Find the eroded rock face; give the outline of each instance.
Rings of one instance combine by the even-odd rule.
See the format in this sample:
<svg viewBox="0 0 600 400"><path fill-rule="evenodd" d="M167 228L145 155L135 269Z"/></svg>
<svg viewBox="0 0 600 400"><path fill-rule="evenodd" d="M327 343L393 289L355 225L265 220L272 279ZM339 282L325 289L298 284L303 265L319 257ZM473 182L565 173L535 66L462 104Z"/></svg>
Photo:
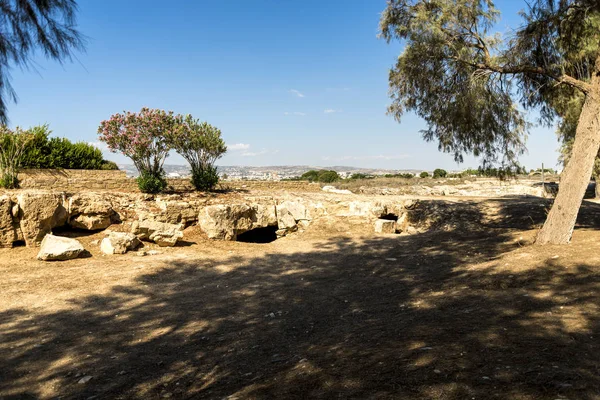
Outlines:
<svg viewBox="0 0 600 400"><path fill-rule="evenodd" d="M111 225L113 216L115 213L110 202L98 194L78 194L71 197L68 202L69 225L75 228L90 230L100 230L105 229Z"/></svg>
<svg viewBox="0 0 600 400"><path fill-rule="evenodd" d="M85 250L79 241L74 239L46 234L42 241L40 251L37 256L38 259L44 261L58 261L74 259L80 256Z"/></svg>
<svg viewBox="0 0 600 400"><path fill-rule="evenodd" d="M196 222L198 214L195 204L191 204L185 201L161 200L156 199L156 202L161 211L159 216L160 222L164 222L174 224L182 224L186 226Z"/></svg>
<svg viewBox="0 0 600 400"><path fill-rule="evenodd" d="M183 237L183 225L178 225L149 220L135 221L132 226L131 232L139 238L139 239L152 241L162 247L171 247L176 245L177 241Z"/></svg>
<svg viewBox="0 0 600 400"><path fill-rule="evenodd" d="M233 204L229 205L220 204L205 207L199 214L198 219L198 223L201 228L211 239L230 240L236 240L237 235L256 228L263 228L269 226L274 226L278 224L278 220L275 211L275 205L261 204Z"/></svg>
<svg viewBox="0 0 600 400"><path fill-rule="evenodd" d="M0 197L0 247L13 247L13 243L19 239L19 230L14 218L13 217L13 210L14 206L9 196L4 195Z"/></svg>
<svg viewBox="0 0 600 400"><path fill-rule="evenodd" d="M17 201L20 210L19 213L20 218L19 222L19 226L27 246L39 246L44 237L51 232L52 228L64 225L67 219L67 211L63 205L65 196L61 193L31 193L27 192L17 195Z"/></svg>
<svg viewBox="0 0 600 400"><path fill-rule="evenodd" d="M109 232L107 237L103 239L100 246L101 250L104 254L110 255L115 254L125 254L129 250L133 250L138 247L141 243L137 236L132 233L122 232Z"/></svg>
<svg viewBox="0 0 600 400"><path fill-rule="evenodd" d="M395 234L396 232L396 221L393 220L379 219L375 221L375 233L386 234Z"/></svg>

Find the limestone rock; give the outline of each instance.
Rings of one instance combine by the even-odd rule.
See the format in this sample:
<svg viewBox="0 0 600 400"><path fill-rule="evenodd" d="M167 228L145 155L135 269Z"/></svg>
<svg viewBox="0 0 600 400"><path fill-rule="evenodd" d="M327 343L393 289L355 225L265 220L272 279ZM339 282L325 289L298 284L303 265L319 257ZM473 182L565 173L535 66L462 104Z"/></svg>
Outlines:
<svg viewBox="0 0 600 400"><path fill-rule="evenodd" d="M396 230L399 232L404 232L407 230L409 226L409 222L408 213L404 213L399 216L397 221L396 224Z"/></svg>
<svg viewBox="0 0 600 400"><path fill-rule="evenodd" d="M375 221L375 233L390 234L396 233L396 221L392 220L379 219Z"/></svg>
<svg viewBox="0 0 600 400"><path fill-rule="evenodd" d="M307 207L303 204L299 202L295 201L285 201L281 203L277 206L278 213L280 209L285 209L291 214L295 221L306 220L310 220L309 211L308 213Z"/></svg>
<svg viewBox="0 0 600 400"><path fill-rule="evenodd" d="M80 242L74 239L47 234L42 241L40 250L37 256L38 259L44 261L49 261L70 260L78 257L85 251Z"/></svg>
<svg viewBox="0 0 600 400"><path fill-rule="evenodd" d="M340 194L354 194L349 190L338 189L333 186L324 186L322 189L323 191L331 193Z"/></svg>
<svg viewBox="0 0 600 400"><path fill-rule="evenodd" d="M163 222L174 224L184 224L185 227L195 222L196 222L198 214L192 204L184 201L178 201L157 199L156 202L162 212L156 218Z"/></svg>
<svg viewBox="0 0 600 400"><path fill-rule="evenodd" d="M178 225L149 220L135 221L132 226L131 232L139 238L139 239L152 241L162 247L171 247L175 245L179 239L183 238L182 225Z"/></svg>
<svg viewBox="0 0 600 400"><path fill-rule="evenodd" d="M109 255L116 254L125 254L129 250L133 250L141 244L138 238L133 233L121 232L110 232L107 237L102 240L100 247L102 252Z"/></svg>
<svg viewBox="0 0 600 400"><path fill-rule="evenodd" d="M277 219L274 205L266 204L232 204L230 205L214 205L205 207L199 214L198 219L198 223L201 228L211 239L232 240L236 240L238 235L247 231L258 228L277 225Z"/></svg>
<svg viewBox="0 0 600 400"><path fill-rule="evenodd" d="M112 224L112 218L115 213L110 202L98 194L77 194L70 198L68 207L69 219L69 225L75 228L90 230L100 230L105 229Z"/></svg>
<svg viewBox="0 0 600 400"><path fill-rule="evenodd" d="M292 214L286 207L282 206L277 206L277 217L278 227L280 230L284 229L288 230L292 230L297 228L297 224L295 219Z"/></svg>
<svg viewBox="0 0 600 400"><path fill-rule="evenodd" d="M60 193L38 192L25 192L17 196L17 201L21 211L19 224L25 241L27 246L39 246L42 240L46 234L50 233L52 228L64 225L67 218L67 212L63 204L63 195Z"/></svg>
<svg viewBox="0 0 600 400"><path fill-rule="evenodd" d="M12 247L14 242L18 240L18 236L17 229L15 222L12 215L12 211L13 207L12 202L9 196L5 195L0 196L0 247Z"/></svg>

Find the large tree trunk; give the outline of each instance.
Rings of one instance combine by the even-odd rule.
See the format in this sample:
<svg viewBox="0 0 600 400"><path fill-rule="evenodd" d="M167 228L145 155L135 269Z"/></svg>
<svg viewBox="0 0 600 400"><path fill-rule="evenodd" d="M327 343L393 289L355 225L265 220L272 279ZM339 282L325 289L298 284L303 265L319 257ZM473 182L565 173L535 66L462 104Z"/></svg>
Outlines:
<svg viewBox="0 0 600 400"><path fill-rule="evenodd" d="M559 190L553 205L543 227L539 233L536 242L538 244L566 244L570 242L578 212L590 180L594 164L600 145L600 95L595 92L587 95L578 123L571 156L561 175ZM597 88L597 82L593 82L594 92Z"/></svg>

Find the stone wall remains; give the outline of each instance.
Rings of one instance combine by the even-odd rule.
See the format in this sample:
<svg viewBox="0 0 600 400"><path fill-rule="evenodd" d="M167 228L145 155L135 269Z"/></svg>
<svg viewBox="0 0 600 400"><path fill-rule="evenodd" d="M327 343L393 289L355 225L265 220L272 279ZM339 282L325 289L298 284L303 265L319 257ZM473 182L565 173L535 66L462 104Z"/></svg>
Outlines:
<svg viewBox="0 0 600 400"><path fill-rule="evenodd" d="M18 178L22 189L36 189L65 191L100 190L130 192L139 192L135 179L127 176L125 171L85 170L61 170L27 169L20 172ZM303 181L222 181L220 187L241 190L248 190L269 191L276 190L317 192L321 190L320 185ZM181 192L194 190L188 178L167 179L170 189Z"/></svg>

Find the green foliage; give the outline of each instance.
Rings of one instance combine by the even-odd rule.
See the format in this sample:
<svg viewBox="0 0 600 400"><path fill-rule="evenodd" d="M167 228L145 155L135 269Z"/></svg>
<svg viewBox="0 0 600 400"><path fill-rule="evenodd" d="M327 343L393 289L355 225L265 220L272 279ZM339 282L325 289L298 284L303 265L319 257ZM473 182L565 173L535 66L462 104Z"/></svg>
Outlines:
<svg viewBox="0 0 600 400"><path fill-rule="evenodd" d="M387 178L398 178L411 179L415 177L415 175L410 173L398 173L396 174L385 174L384 177Z"/></svg>
<svg viewBox="0 0 600 400"><path fill-rule="evenodd" d="M167 182L163 174L154 174L147 172L142 172L136 180L140 191L144 193L155 194L159 193L165 190L167 186Z"/></svg>
<svg viewBox="0 0 600 400"><path fill-rule="evenodd" d="M330 171L324 170L323 171L319 171L318 177L318 181L324 183L331 183L340 180L339 174L335 171L331 170Z"/></svg>
<svg viewBox="0 0 600 400"><path fill-rule="evenodd" d="M319 171L315 170L310 170L301 175L300 180L306 180L312 182L317 182L318 180Z"/></svg>
<svg viewBox="0 0 600 400"><path fill-rule="evenodd" d="M303 174L300 178L300 180L306 180L312 182L331 183L340 180L340 176L336 171L330 170L310 170Z"/></svg>
<svg viewBox="0 0 600 400"><path fill-rule="evenodd" d="M408 111L413 111L426 120L429 128L422 133L426 141L438 141L440 151L452 153L457 161L462 161L466 152L483 158L484 165L490 165L502 159L502 165L511 166L524 150L524 138L531 125L525 119L525 112L532 108L538 108L543 123L550 124L558 117L561 121L558 132L569 136L574 132L583 101L583 94L593 74L598 72L595 63L600 51L600 3L596 0L535 0L522 3L526 10L521 13L524 22L507 37L491 31L500 17L491 0L389 0L381 19L381 36L388 41L398 40L404 43L403 51L389 77L392 102L388 112L398 120Z"/></svg>
<svg viewBox="0 0 600 400"><path fill-rule="evenodd" d="M140 174L149 174L155 176L163 175L163 166L171 148L167 142L167 136L180 129L180 116L175 116L172 111L167 112L162 110L143 107L138 113L128 112L114 114L108 120L102 121L98 129L99 139L107 144L110 151L115 152L120 152L132 160Z"/></svg>
<svg viewBox="0 0 600 400"><path fill-rule="evenodd" d="M422 172L421 172L419 176L421 177L419 178L428 178L430 176L428 172L424 171Z"/></svg>
<svg viewBox="0 0 600 400"><path fill-rule="evenodd" d="M119 169L117 164L115 162L111 161L104 160L102 164L100 169L103 170L117 170Z"/></svg>
<svg viewBox="0 0 600 400"><path fill-rule="evenodd" d="M14 189L19 187L19 183L18 179L16 175L4 172L0 173L0 187L7 189Z"/></svg>
<svg viewBox="0 0 600 400"><path fill-rule="evenodd" d="M197 190L205 191L213 189L217 185L219 178L216 167L214 165L217 159L221 158L227 150L225 143L221 136L221 131L217 128L205 122L201 122L190 115L184 117L179 115L175 117L176 122L174 129L165 132L165 139L168 146L176 151L190 164L192 171L192 183Z"/></svg>
<svg viewBox="0 0 600 400"><path fill-rule="evenodd" d="M64 138L50 137L51 131L47 125L42 125L31 128L29 131L33 136L33 140L29 141L25 149L21 166L25 168L62 169L117 169L116 164L104 160L102 153L99 149L85 142L79 142L73 143L68 139Z"/></svg>
<svg viewBox="0 0 600 400"><path fill-rule="evenodd" d="M208 191L212 190L216 186L219 181L219 178L216 166L209 166L205 168L192 169L192 175L191 182L195 189L199 191Z"/></svg>
<svg viewBox="0 0 600 400"><path fill-rule="evenodd" d="M0 126L0 187L11 189L18 187L18 171L22 164L24 151L28 143L32 141L34 136L31 132L31 130L25 131L18 127L14 131L5 126Z"/></svg>
<svg viewBox="0 0 600 400"><path fill-rule="evenodd" d="M447 171L446 171L443 169L435 169L433 172L433 178L443 178L447 176Z"/></svg>
<svg viewBox="0 0 600 400"><path fill-rule="evenodd" d="M373 179L374 177L374 176L362 173L353 173L350 177L349 179L353 180L362 179Z"/></svg>
<svg viewBox="0 0 600 400"><path fill-rule="evenodd" d="M9 99L16 102L16 95L10 83L10 76L9 72L14 65L24 69L32 68L37 71L38 57L41 53L48 58L61 62L71 59L73 50L81 50L84 45L84 40L76 29L75 14L77 10L77 3L73 0L0 0L0 24L2 28L0 52L0 123L7 123L7 104Z"/></svg>

